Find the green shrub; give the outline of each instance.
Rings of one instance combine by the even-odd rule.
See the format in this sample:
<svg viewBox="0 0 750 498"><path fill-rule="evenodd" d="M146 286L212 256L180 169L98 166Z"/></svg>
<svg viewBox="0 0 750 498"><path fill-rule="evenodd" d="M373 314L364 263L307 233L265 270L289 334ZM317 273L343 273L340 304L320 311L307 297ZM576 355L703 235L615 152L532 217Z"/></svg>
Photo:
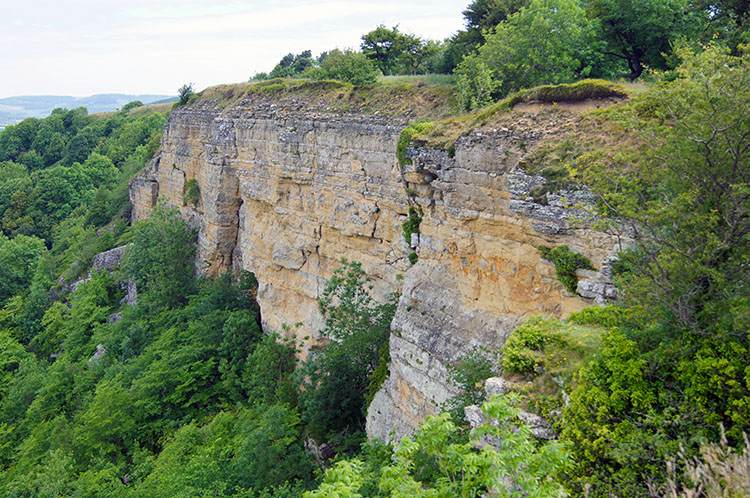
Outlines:
<svg viewBox="0 0 750 498"><path fill-rule="evenodd" d="M475 59L467 58L460 68L458 84L458 100L463 110L471 110L483 107L493 103L493 96L500 85L496 80L484 61Z"/></svg>
<svg viewBox="0 0 750 498"><path fill-rule="evenodd" d="M418 256L416 252L411 252L407 257L412 266L413 265L418 261Z"/></svg>
<svg viewBox="0 0 750 498"><path fill-rule="evenodd" d="M544 327L546 320L541 317L532 317L522 325L516 328L508 338L503 349L503 356L502 365L504 371L524 374L533 373L541 361L541 354L545 342L549 340Z"/></svg>
<svg viewBox="0 0 750 498"><path fill-rule="evenodd" d="M412 206L409 209L409 217L402 225L403 236L407 244L411 246L411 238L412 234L420 234L420 225L423 218L423 211L418 207L416 208Z"/></svg>
<svg viewBox="0 0 750 498"><path fill-rule="evenodd" d="M555 266L557 278L565 287L568 291L572 292L576 291L578 281L575 273L577 269L594 269L589 259L582 255L569 250L565 244L551 249L543 246L538 247L542 257L552 262Z"/></svg>
<svg viewBox="0 0 750 498"><path fill-rule="evenodd" d="M512 332L501 352L502 358L503 376L511 380L515 379L521 381L514 384L513 390L522 395L525 409L543 416L555 426L555 430L560 430L564 421L560 416L560 411L566 404L567 396L578 382L576 375L583 365L587 364L601 347L601 339L604 329L595 325L580 325L551 318L537 317L530 318Z"/></svg>
<svg viewBox="0 0 750 498"><path fill-rule="evenodd" d="M388 366L390 362L390 352L389 341L386 341L380 350L380 357L379 364L370 376L367 391L365 395L365 412L375 395L378 391L389 374Z"/></svg>
<svg viewBox="0 0 750 498"><path fill-rule="evenodd" d="M454 363L448 365L449 378L452 384L460 388L461 393L447 401L441 408L444 411L450 412L454 421L464 422L464 407L472 405L479 405L485 401L484 381L493 375L493 362L489 359L498 355L485 348L475 346L469 354L461 357Z"/></svg>
<svg viewBox="0 0 750 498"><path fill-rule="evenodd" d="M126 112L136 108L141 107L144 105L141 101L137 100L129 102L122 107L121 111Z"/></svg>
<svg viewBox="0 0 750 498"><path fill-rule="evenodd" d="M494 397L481 406L488 423L479 426L467 439L462 433L462 429L453 422L447 413L428 418L417 433L403 439L391 453L387 447L380 450L375 465L368 465L360 459L342 460L327 470L318 489L304 494L302 498L360 497L364 496L415 497L469 497L486 496L489 489L497 490L494 495L508 497L532 496L542 498L565 496L564 489L555 476L570 466L569 449L555 441L536 443L528 426L518 420L518 396ZM487 439L502 442L498 447L486 444ZM431 473L425 476L425 467L430 467ZM382 494L374 490L375 484Z"/></svg>
<svg viewBox="0 0 750 498"><path fill-rule="evenodd" d="M184 187L183 192L183 205L185 206L190 205L194 207L197 207L200 200L200 191L196 179L192 179L187 181Z"/></svg>
<svg viewBox="0 0 750 498"><path fill-rule="evenodd" d="M413 137L418 134L423 133L431 129L435 124L431 122L425 122L421 123L415 123L411 124L402 130L402 131L397 144L397 156L400 165L412 164L411 159L405 157L406 149L411 143Z"/></svg>
<svg viewBox="0 0 750 498"><path fill-rule="evenodd" d="M349 50L342 51L334 48L321 63L321 68L324 73L324 79L331 79L338 80L350 83L354 85L365 85L375 83L379 74L378 70L372 62L362 53Z"/></svg>
<svg viewBox="0 0 750 498"><path fill-rule="evenodd" d="M309 67L298 76L302 78L307 78L315 80L325 80L327 77L327 72L320 67Z"/></svg>
<svg viewBox="0 0 750 498"><path fill-rule="evenodd" d="M581 364L599 348L602 328L597 325L582 325L571 322L562 322L556 319L534 316L515 329L508 338L502 351L503 357L502 365L504 372L510 373L542 375L548 373L570 380Z"/></svg>

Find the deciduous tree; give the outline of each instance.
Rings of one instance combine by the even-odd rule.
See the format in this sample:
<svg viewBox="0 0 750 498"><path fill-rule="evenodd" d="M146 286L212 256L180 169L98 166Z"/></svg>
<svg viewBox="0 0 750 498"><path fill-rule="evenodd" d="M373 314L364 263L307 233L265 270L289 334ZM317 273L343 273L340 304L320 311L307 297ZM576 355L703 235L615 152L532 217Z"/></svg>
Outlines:
<svg viewBox="0 0 750 498"><path fill-rule="evenodd" d="M459 77L459 99L464 108L468 109L485 105L494 99L511 91L543 84L568 82L590 70L587 59L591 49L590 43L593 36L593 31L579 0L531 0L528 7L522 8L497 26L494 32L487 34L486 41L475 54L466 57L456 70Z"/></svg>
<svg viewBox="0 0 750 498"><path fill-rule="evenodd" d="M663 54L671 54L671 45L679 36L689 34L689 30L680 29L690 27L681 21L688 15L687 0L645 0L636 2L629 0L591 0L588 8L590 17L599 21L602 34L607 44L606 51L626 62L630 72L629 76L631 80L638 78L646 66L655 69L665 69L668 65Z"/></svg>
<svg viewBox="0 0 750 498"><path fill-rule="evenodd" d="M124 265L125 275L134 279L140 294L143 293L157 306L173 307L186 302L188 296L195 291L195 231L188 227L176 210L167 208L161 204L153 210L151 217L138 223L134 228L133 242L128 251Z"/></svg>
<svg viewBox="0 0 750 498"><path fill-rule="evenodd" d="M370 293L369 280L359 264L345 262L328 282L319 302L320 310L326 320L322 335L331 341L324 350L312 352L302 371L308 375L308 383L300 401L309 430L317 438L324 438L332 432L347 430L352 433L363 428L365 399L371 376L381 360L381 350L387 347L390 334L390 324L396 307L396 296L392 295L385 304L378 303Z"/></svg>

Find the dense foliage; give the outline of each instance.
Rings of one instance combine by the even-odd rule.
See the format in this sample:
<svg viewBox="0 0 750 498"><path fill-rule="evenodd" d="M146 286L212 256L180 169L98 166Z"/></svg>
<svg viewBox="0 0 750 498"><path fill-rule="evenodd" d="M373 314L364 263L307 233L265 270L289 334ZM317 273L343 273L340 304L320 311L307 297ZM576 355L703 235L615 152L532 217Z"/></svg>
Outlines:
<svg viewBox="0 0 750 498"><path fill-rule="evenodd" d="M40 334L43 329L43 317L52 297L67 294L69 285L87 270L95 254L127 242L130 236L127 226L129 212L128 185L132 177L151 157L158 147L166 114L157 107L145 107L139 102L132 102L114 114L89 116L84 108L70 110L58 109L45 119L30 118L6 128L0 135L0 222L3 234L0 238L0 258L3 262L0 289L0 305L4 305L2 326L14 331L13 335L37 352L54 353Z"/></svg>
<svg viewBox="0 0 750 498"><path fill-rule="evenodd" d="M79 228L103 226L116 215L125 214L128 208L127 185L133 174L138 171L153 154L158 146L166 115L146 108L125 106L123 110L107 117L89 116L84 108L71 110L57 109L49 117L42 119L29 118L15 125L7 127L0 135L0 223L3 233L11 237L20 234L43 238L51 248L55 227L62 222L80 218Z"/></svg>
<svg viewBox="0 0 750 498"><path fill-rule="evenodd" d="M253 492L297 481L301 487L312 480L312 460L303 448L294 386L288 378L295 366L294 349L260 333L253 279L249 273L236 280L228 274L214 280L196 281L191 256L195 250L191 232L175 212L158 209L154 217L136 226L127 267L139 271L137 282L143 290L137 306L126 306L114 317L124 292L108 272L96 273L72 294L69 307L57 301L44 314L42 331L31 340L39 356L25 352L25 337L15 337L12 331L3 331L2 364L11 375L3 375L0 390L0 423L4 436L0 485L3 496L102 496L176 496L213 490L219 495Z"/></svg>
<svg viewBox="0 0 750 498"><path fill-rule="evenodd" d="M703 486L747 490L735 469L748 460L726 448L741 446L750 426L749 326L750 58L739 43L749 41L747 1L474 0L464 12L467 28L444 42L427 41L382 25L362 36L361 51L333 50L313 59L310 51L284 56L269 76L343 80L356 85L373 84L379 75L456 71L460 101L467 110L508 95L554 102L562 95L624 96L619 87L599 81L522 90L531 85L579 80L588 75L638 78L652 70L653 85L628 102L595 114L629 137L628 144L577 155L565 181L586 183L600 199L590 222L633 243L620 252L614 275L622 296L617 306L586 309L563 321L533 316L511 333L502 351L503 374L520 393L486 403L484 415L498 422L469 433L464 423L464 407L484 401L483 380L497 372L496 354L478 349L446 367L461 394L444 405L450 412L428 420L420 432L394 447L375 441L363 443L366 408L388 374L390 326L397 296L378 301L360 264L344 262L324 288L319 305L325 324L315 348L299 363L294 343L261 331L255 280L251 274L197 278L195 233L176 212L159 205L152 217L129 228L127 184L156 151L166 114L134 102L107 116L89 116L84 109L56 109L48 118L23 120L0 134L0 496L112 496L381 497L392 496L557 496L561 490L592 496L644 496ZM575 269L590 267L589 261L561 246L543 251L570 292L576 291ZM526 425L519 423L516 406L548 416L560 434L560 443L533 443ZM119 272L88 272L94 254L131 242ZM407 126L397 146L398 162L406 165L405 151L415 136L441 124L423 123ZM402 228L406 243L419 229L422 212L413 207ZM186 205L202 208L197 184L187 182ZM180 89L181 106L196 99L191 84ZM130 283L138 287L138 304L123 303ZM323 442L338 457L335 462L322 455Z"/></svg>
<svg viewBox="0 0 750 498"><path fill-rule="evenodd" d="M750 116L747 111L750 100L750 58L729 56L724 50L714 47L697 54L681 52L684 62L675 81L658 86L651 93L612 113L642 141L643 147L597 153L580 161L574 173L583 177L601 196L601 212L614 217L610 230L623 230L635 237L635 244L622 255L619 280L629 318L624 326L605 337L601 355L581 372L579 388L572 393L562 436L574 443L578 461L573 477L579 484L594 483L593 494L604 497L615 488L621 494L646 495L646 482L662 482L666 456L675 453L680 445L692 453L704 441L717 441L722 423L731 442L737 445L750 427L750 380L748 376L750 255Z"/></svg>
<svg viewBox="0 0 750 498"><path fill-rule="evenodd" d="M580 0L531 0L528 6L511 15L496 27L493 32L485 36L485 42L475 54L468 55L457 67L456 72L459 76L459 98L466 109L483 106L512 91L548 83L567 83L581 76L587 76L597 72L592 48L594 37L593 29ZM554 33L554 36L542 36L543 33Z"/></svg>
<svg viewBox="0 0 750 498"><path fill-rule="evenodd" d="M490 377L497 373L496 362L497 355L484 348L474 347L471 353L460 358L447 366L450 382L459 389L459 394L447 400L441 410L450 414L453 422L460 426L466 426L465 408L472 405L480 406L486 399L486 394L484 388L484 382Z"/></svg>
<svg viewBox="0 0 750 498"><path fill-rule="evenodd" d="M155 306L176 306L184 303L188 296L193 293L195 281L192 277L195 267L196 245L196 232L185 225L176 210L169 210L160 204L153 212L150 218L136 225L133 230L133 243L129 248L122 269L134 282L142 297L154 302ZM160 242L169 240L170 244Z"/></svg>
<svg viewBox="0 0 750 498"><path fill-rule="evenodd" d="M405 437L390 455L382 456L374 472L359 459L340 461L326 473L319 489L305 494L305 498L368 497L470 498L488 495L507 497L537 496L541 498L562 496L563 487L550 477L569 466L569 454L561 443L552 442L536 446L527 425L517 423L516 396L493 398L482 406L483 415L492 422L480 425L467 440L460 435L459 427L452 423L448 412L436 417L431 417L413 437ZM494 447L485 441L493 441ZM360 493L369 484L365 493Z"/></svg>

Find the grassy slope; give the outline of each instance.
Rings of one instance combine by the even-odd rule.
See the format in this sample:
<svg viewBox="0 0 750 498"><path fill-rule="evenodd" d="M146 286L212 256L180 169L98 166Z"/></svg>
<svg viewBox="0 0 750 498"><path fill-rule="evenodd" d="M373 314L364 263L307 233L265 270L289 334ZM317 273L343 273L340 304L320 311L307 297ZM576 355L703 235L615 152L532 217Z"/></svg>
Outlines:
<svg viewBox="0 0 750 498"><path fill-rule="evenodd" d="M525 408L543 416L552 422L557 422L558 415L565 402L565 393L570 393L576 385L576 374L592 357L601 348L602 339L608 328L586 319L588 315L617 314L612 308L604 308L592 307L564 321L553 318L533 317L514 330L503 349L503 376L513 384L513 389L523 394Z"/></svg>
<svg viewBox="0 0 750 498"><path fill-rule="evenodd" d="M612 98L623 99L628 97L628 91L621 85L601 80L584 80L573 84L547 85L519 91L492 105L471 112L454 115L434 123L433 127L424 133L415 136L415 140L418 144L434 148L448 150L460 136L467 135L473 130L492 127L498 124L504 124L507 120L502 117L512 110L515 105L523 103L548 103L553 105L564 102L578 102L591 99L603 99Z"/></svg>
<svg viewBox="0 0 750 498"><path fill-rule="evenodd" d="M159 112L168 115L174 103L162 103L160 104L148 104L131 109L127 111L127 116L133 118L144 117ZM113 116L122 111L113 111L89 114L90 116L97 120L105 119Z"/></svg>

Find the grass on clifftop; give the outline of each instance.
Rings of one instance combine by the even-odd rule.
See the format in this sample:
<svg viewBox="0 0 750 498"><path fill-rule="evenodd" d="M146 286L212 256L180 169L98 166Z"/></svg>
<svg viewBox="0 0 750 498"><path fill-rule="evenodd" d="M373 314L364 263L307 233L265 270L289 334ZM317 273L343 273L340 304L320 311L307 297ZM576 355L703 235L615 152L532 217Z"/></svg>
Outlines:
<svg viewBox="0 0 750 498"><path fill-rule="evenodd" d="M136 118L149 116L156 113L160 113L168 116L172 109L172 103L163 103L159 104L146 104L128 109L124 110L120 110L89 114L89 116L96 120L106 119L124 112L129 118Z"/></svg>
<svg viewBox="0 0 750 498"><path fill-rule="evenodd" d="M201 92L193 105L208 105L226 109L237 107L274 104L274 110L280 112L305 112L375 117L393 120L393 124L420 123L407 129L407 136L402 136L398 149L400 163L408 162L403 153L410 144L454 153L456 140L478 129L491 128L527 129L537 131L553 122L562 122L552 131L546 130L543 148L532 152L525 160L528 172L545 176L549 182L538 195L543 196L570 183L567 167L590 151L622 139L623 133L614 120L593 112L583 116L579 113L553 114L562 111L556 104L582 102L603 99L625 99L630 93L639 93L639 89L603 80L585 80L570 84L547 85L519 91L492 105L469 113L459 113L455 95L455 77L448 75L382 76L375 84L359 86L332 80L314 80L279 78L266 81L214 86ZM513 106L528 103L549 104L534 122L521 123L518 116L529 113L512 113Z"/></svg>
<svg viewBox="0 0 750 498"><path fill-rule="evenodd" d="M622 124L615 113L607 109L600 111L594 111L568 123L564 131L544 141L539 147L524 158L524 169L527 173L542 176L547 180L546 184L532 191L534 198L543 198L547 193L570 187L576 180L570 173L585 163L590 161L596 156L611 154L617 144L628 143L628 147L633 150L644 147L644 143L638 143Z"/></svg>
<svg viewBox="0 0 750 498"><path fill-rule="evenodd" d="M556 319L537 316L530 318L511 333L503 349L503 375L529 380L536 380L546 376L559 377L567 383L571 380L573 372L577 371L584 359L590 356L600 347L602 328L596 325L578 324L573 321L566 323Z"/></svg>
<svg viewBox="0 0 750 498"><path fill-rule="evenodd" d="M432 127L422 133L414 135L413 143L422 146L450 151L459 137L467 135L473 130L493 123L497 117L512 110L513 106L523 103L538 103L542 104L573 103L601 99L626 99L630 93L623 85L599 79L587 79L572 84L546 85L519 91L490 106L468 113L453 115L445 119L434 122Z"/></svg>
<svg viewBox="0 0 750 498"><path fill-rule="evenodd" d="M498 120L498 117L511 111L514 105L525 103L549 103L554 105L558 103L567 103L610 98L619 99L624 99L628 97L629 93L623 85L603 80L593 80L589 79L574 83L558 85L546 85L519 91L490 106L469 113L455 114L444 119L434 122L430 128L413 136L411 141L416 145L437 149L451 151L459 137L468 135L473 130L491 125Z"/></svg>
<svg viewBox="0 0 750 498"><path fill-rule="evenodd" d="M339 81L278 78L266 81L214 86L202 91L193 105L209 104L223 109L272 100L279 110L286 109L299 110L299 100L304 99L306 111L345 114L355 114L384 117L400 117L407 120L419 118L440 119L457 112L457 104L453 87L443 82L444 78L425 76L423 77L386 78L375 84L358 86Z"/></svg>
<svg viewBox="0 0 750 498"><path fill-rule="evenodd" d="M458 80L457 76L450 74L427 74L423 75L404 75L382 76L378 77L378 83L384 84L403 83L412 83L426 85L439 85L456 86Z"/></svg>
<svg viewBox="0 0 750 498"><path fill-rule="evenodd" d="M575 83L554 85L545 85L529 89L521 90L507 97L493 106L510 107L520 103L538 102L545 103L578 102L590 99L621 98L627 98L628 94L622 85L599 79L587 79ZM484 118L484 112L479 118ZM491 108L486 112L492 112Z"/></svg>

